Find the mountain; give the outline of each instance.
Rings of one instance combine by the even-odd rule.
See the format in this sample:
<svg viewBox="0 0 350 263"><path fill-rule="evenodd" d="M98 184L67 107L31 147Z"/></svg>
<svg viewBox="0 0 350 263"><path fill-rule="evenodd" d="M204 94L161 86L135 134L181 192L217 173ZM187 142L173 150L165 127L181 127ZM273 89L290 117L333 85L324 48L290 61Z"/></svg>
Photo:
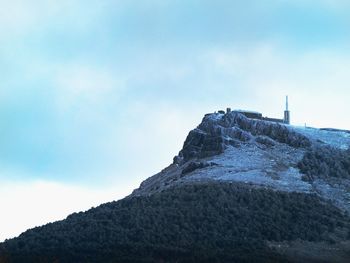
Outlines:
<svg viewBox="0 0 350 263"><path fill-rule="evenodd" d="M190 132L186 139L182 150L174 158L173 163L159 173L147 179L129 196L122 200L101 205L86 212L72 214L64 220L31 229L17 237L0 244L0 262L285 262L350 262L350 133L345 130L304 128L263 120L247 118L243 113L234 112L206 114L198 127Z"/></svg>
<svg viewBox="0 0 350 263"><path fill-rule="evenodd" d="M252 185L281 191L314 194L331 201L341 209L350 212L350 196L349 192L350 186L350 132L342 130L330 129L320 129L290 126L272 122L250 119L237 112L207 114L198 127L190 132L181 151L174 159L173 163L158 174L144 181L138 189L134 191L133 195L146 195L178 185L197 182L211 182L215 181L226 182L240 182Z"/></svg>

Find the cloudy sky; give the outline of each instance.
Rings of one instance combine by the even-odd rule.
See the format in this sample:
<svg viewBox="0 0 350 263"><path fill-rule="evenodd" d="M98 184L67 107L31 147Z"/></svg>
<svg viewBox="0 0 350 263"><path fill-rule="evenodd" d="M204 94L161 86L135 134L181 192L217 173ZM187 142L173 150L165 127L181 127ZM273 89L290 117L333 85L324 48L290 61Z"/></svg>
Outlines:
<svg viewBox="0 0 350 263"><path fill-rule="evenodd" d="M281 117L284 109L284 96L289 94L292 123L296 125L350 129L350 91L349 0L251 0L246 1L222 0L59 0L0 0L0 241L17 235L28 228L63 218L71 212L85 210L100 203L121 198L138 186L140 182L168 165L181 148L188 131L198 124L205 113L228 107L261 111L268 116Z"/></svg>

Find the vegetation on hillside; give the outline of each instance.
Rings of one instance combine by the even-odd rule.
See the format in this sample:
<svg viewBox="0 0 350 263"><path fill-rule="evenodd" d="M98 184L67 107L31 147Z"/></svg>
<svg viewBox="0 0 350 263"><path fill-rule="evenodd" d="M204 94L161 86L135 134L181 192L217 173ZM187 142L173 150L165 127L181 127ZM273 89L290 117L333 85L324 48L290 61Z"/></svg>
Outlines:
<svg viewBox="0 0 350 263"><path fill-rule="evenodd" d="M339 229L349 229L349 218L333 206L320 200L316 195L280 192L264 189L257 189L240 184L216 183L202 183L172 188L150 196L130 197L117 202L108 203L83 213L72 214L65 220L27 231L18 238L10 240L0 246L0 262L286 262L286 260L266 246L266 241L289 241L296 240L332 242Z"/></svg>
<svg viewBox="0 0 350 263"><path fill-rule="evenodd" d="M305 180L312 181L316 178L327 178L329 177L350 179L350 150L345 151L327 146L321 147L313 147L304 155L303 159L299 162L298 167L302 173L306 176Z"/></svg>

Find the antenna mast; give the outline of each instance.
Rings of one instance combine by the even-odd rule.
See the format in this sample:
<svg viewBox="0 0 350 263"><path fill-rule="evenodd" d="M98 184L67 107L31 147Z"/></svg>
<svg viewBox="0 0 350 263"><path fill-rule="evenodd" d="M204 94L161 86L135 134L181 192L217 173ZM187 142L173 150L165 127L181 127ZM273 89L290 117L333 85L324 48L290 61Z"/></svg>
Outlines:
<svg viewBox="0 0 350 263"><path fill-rule="evenodd" d="M286 97L286 108L284 112L284 123L286 124L290 124L290 114L288 102L288 94Z"/></svg>

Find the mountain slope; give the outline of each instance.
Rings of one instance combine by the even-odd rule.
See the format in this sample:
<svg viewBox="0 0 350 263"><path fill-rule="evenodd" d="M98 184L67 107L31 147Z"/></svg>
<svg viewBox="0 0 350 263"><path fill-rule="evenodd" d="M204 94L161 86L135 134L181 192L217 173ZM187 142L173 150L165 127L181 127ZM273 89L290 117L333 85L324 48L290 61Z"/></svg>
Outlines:
<svg viewBox="0 0 350 263"><path fill-rule="evenodd" d="M225 114L217 113L206 115L200 125L189 133L183 148L170 166L146 180L128 198L99 206L86 212L70 215L67 219L27 231L18 237L0 245L0 262L284 262L347 262L350 257L350 206L349 202L350 176L350 134L345 131L309 129L283 125L265 121L249 119L236 111Z"/></svg>
<svg viewBox="0 0 350 263"><path fill-rule="evenodd" d="M134 191L133 195L145 195L165 189L175 184L184 184L199 181L213 181L240 182L248 183L258 187L263 187L283 191L293 191L305 193L313 193L330 200L341 209L350 212L350 133L334 130L330 131L310 128L301 128L265 121L249 119L237 112L232 112L225 114L215 113L206 115L200 125L190 132L179 155L174 158L174 163L156 175L144 181L138 189Z"/></svg>
<svg viewBox="0 0 350 263"><path fill-rule="evenodd" d="M348 219L340 210L321 200L315 195L281 192L252 188L239 184L215 183L198 183L174 188L146 197L134 197L106 204L84 213L70 215L66 220L28 231L16 239L8 241L4 247L11 262L53 262L57 259L61 262L153 262L157 260L192 262L225 262L229 261L242 262L286 262L284 258L268 246L267 242L277 242L299 240L318 242L333 242L346 239L350 225Z"/></svg>

